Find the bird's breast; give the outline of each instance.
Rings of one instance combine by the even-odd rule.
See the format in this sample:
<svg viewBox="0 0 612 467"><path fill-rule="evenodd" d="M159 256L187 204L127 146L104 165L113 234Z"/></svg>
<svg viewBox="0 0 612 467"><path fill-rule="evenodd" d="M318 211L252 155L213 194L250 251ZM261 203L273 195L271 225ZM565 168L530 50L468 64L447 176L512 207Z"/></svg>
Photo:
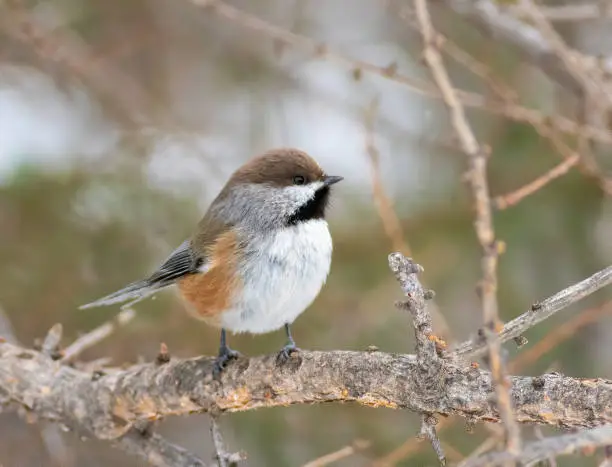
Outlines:
<svg viewBox="0 0 612 467"><path fill-rule="evenodd" d="M272 331L294 321L315 299L326 280L330 268L332 249L332 241L326 220L317 219L278 229L265 236L259 237L249 242L238 268L242 286L231 307L221 315L220 324L233 332L263 333Z"/></svg>

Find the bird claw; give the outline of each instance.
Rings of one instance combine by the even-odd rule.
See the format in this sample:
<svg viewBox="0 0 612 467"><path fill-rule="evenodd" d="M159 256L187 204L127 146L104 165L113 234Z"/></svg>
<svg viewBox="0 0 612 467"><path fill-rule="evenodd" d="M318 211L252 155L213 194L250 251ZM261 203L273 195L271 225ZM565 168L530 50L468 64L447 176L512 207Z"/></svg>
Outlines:
<svg viewBox="0 0 612 467"><path fill-rule="evenodd" d="M277 356L277 361L279 364L283 364L287 362L291 358L292 354L301 351L293 342L284 346L279 352Z"/></svg>
<svg viewBox="0 0 612 467"><path fill-rule="evenodd" d="M241 356L240 352L234 350L229 348L230 347L226 347L221 349L214 363L213 374L214 378L217 379L230 361L238 358Z"/></svg>

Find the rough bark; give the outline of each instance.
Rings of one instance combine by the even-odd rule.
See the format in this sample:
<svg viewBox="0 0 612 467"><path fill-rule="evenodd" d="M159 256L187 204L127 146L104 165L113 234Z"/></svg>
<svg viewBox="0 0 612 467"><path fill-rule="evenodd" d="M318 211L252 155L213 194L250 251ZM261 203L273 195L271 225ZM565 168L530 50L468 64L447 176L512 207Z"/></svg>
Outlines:
<svg viewBox="0 0 612 467"><path fill-rule="evenodd" d="M371 352L334 351L328 352L303 351L286 365L278 367L275 355L240 359L229 366L218 382L212 378L213 359L208 357L172 361L162 366L151 364L138 365L97 378L61 364L38 352L3 342L0 347L0 402L19 404L42 418L52 420L102 439L115 439L127 433L137 420L152 420L168 416L210 411L213 407L226 412L304 403L353 402L374 407L397 408L420 412L462 416L475 421L499 421L489 372L445 364L440 376L425 387L418 383L419 366L414 356ZM536 377L513 376L511 393L518 421L569 427L591 427L612 422L612 382L601 379L578 379L556 374L547 374Z"/></svg>

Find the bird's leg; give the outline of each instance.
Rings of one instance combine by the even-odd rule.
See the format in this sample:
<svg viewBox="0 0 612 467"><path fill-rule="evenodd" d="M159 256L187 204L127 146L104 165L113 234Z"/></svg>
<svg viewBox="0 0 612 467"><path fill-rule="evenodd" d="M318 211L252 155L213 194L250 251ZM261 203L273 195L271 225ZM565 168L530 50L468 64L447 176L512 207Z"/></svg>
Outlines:
<svg viewBox="0 0 612 467"><path fill-rule="evenodd" d="M282 362L287 361L290 357L292 353L299 351L299 349L296 345L294 340L291 334L290 325L288 322L284 326L287 339L287 343L281 350L277 358Z"/></svg>
<svg viewBox="0 0 612 467"><path fill-rule="evenodd" d="M214 375L218 376L226 366L228 362L239 357L240 353L236 351L231 349L227 344L226 339L226 330L221 328L221 333L219 351L218 355L215 361L214 368Z"/></svg>

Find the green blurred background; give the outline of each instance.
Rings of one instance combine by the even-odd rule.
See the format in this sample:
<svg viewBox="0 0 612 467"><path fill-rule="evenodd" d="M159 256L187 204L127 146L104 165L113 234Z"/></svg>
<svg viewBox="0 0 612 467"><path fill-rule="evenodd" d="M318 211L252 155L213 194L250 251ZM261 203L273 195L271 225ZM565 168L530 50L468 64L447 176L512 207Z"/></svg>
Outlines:
<svg viewBox="0 0 612 467"><path fill-rule="evenodd" d="M344 175L347 180L336 189L329 217L335 248L330 279L317 301L292 327L298 346L313 349L363 349L374 344L383 351L410 353L414 346L410 320L392 305L402 295L385 263L392 246L383 229L372 195L370 164L366 147L368 107L378 102L373 137L379 154L382 185L394 204L413 257L424 266L423 282L435 291L436 330L452 343L467 338L482 322L475 286L480 277L480 250L475 237L470 195L460 176L466 167L441 102L420 96L401 84L318 58L300 48L283 44L183 0L57 0L0 3L0 305L22 343L30 345L58 321L64 325L66 343L116 315L117 308L78 311L76 307L147 274L188 235L228 175L250 156L274 146L297 146L309 152L331 173ZM501 317L508 321L539 300L609 264L612 258L611 206L595 183L575 169L516 206L495 214L496 235L508 245L499 267ZM333 465L366 467L416 435L419 419L411 413L342 405L276 408L222 417L222 426L229 448L248 452L248 466L297 466L363 438L371 447ZM404 3L372 0L246 0L231 3L284 28L312 38L341 53L383 67L393 64L399 73L431 80L420 62L421 43L418 31L397 12ZM171 291L136 306L137 318L83 356L84 360L110 356L114 365L153 359L163 341L175 358L216 353L219 332L189 318ZM104 444L25 422L13 413L0 414L0 466L124 466L141 464ZM442 6L431 9L439 29L484 63L520 94L523 103L548 112L575 116L576 101L502 43L486 39ZM562 160L532 127L477 111L468 112L481 141L493 147L488 173L493 196L503 194L527 183ZM579 377L612 377L610 306L589 326L583 326L518 372L534 375L551 369ZM206 415L162 421L160 433L209 460L212 453ZM440 433L451 461L467 455L491 433L484 426L468 434L462 419ZM529 331L529 344L520 351L507 345L509 358L521 354L580 311L606 302L611 292L603 291ZM231 346L249 355L277 351L285 339L281 334L230 337ZM447 59L455 85L489 95L488 87L466 70ZM437 463L430 447L425 442L394 465L427 466ZM590 457L559 460L559 465L597 465L600 453ZM563 27L567 41L577 41L585 31ZM534 427L522 427L525 439L535 439Z"/></svg>

